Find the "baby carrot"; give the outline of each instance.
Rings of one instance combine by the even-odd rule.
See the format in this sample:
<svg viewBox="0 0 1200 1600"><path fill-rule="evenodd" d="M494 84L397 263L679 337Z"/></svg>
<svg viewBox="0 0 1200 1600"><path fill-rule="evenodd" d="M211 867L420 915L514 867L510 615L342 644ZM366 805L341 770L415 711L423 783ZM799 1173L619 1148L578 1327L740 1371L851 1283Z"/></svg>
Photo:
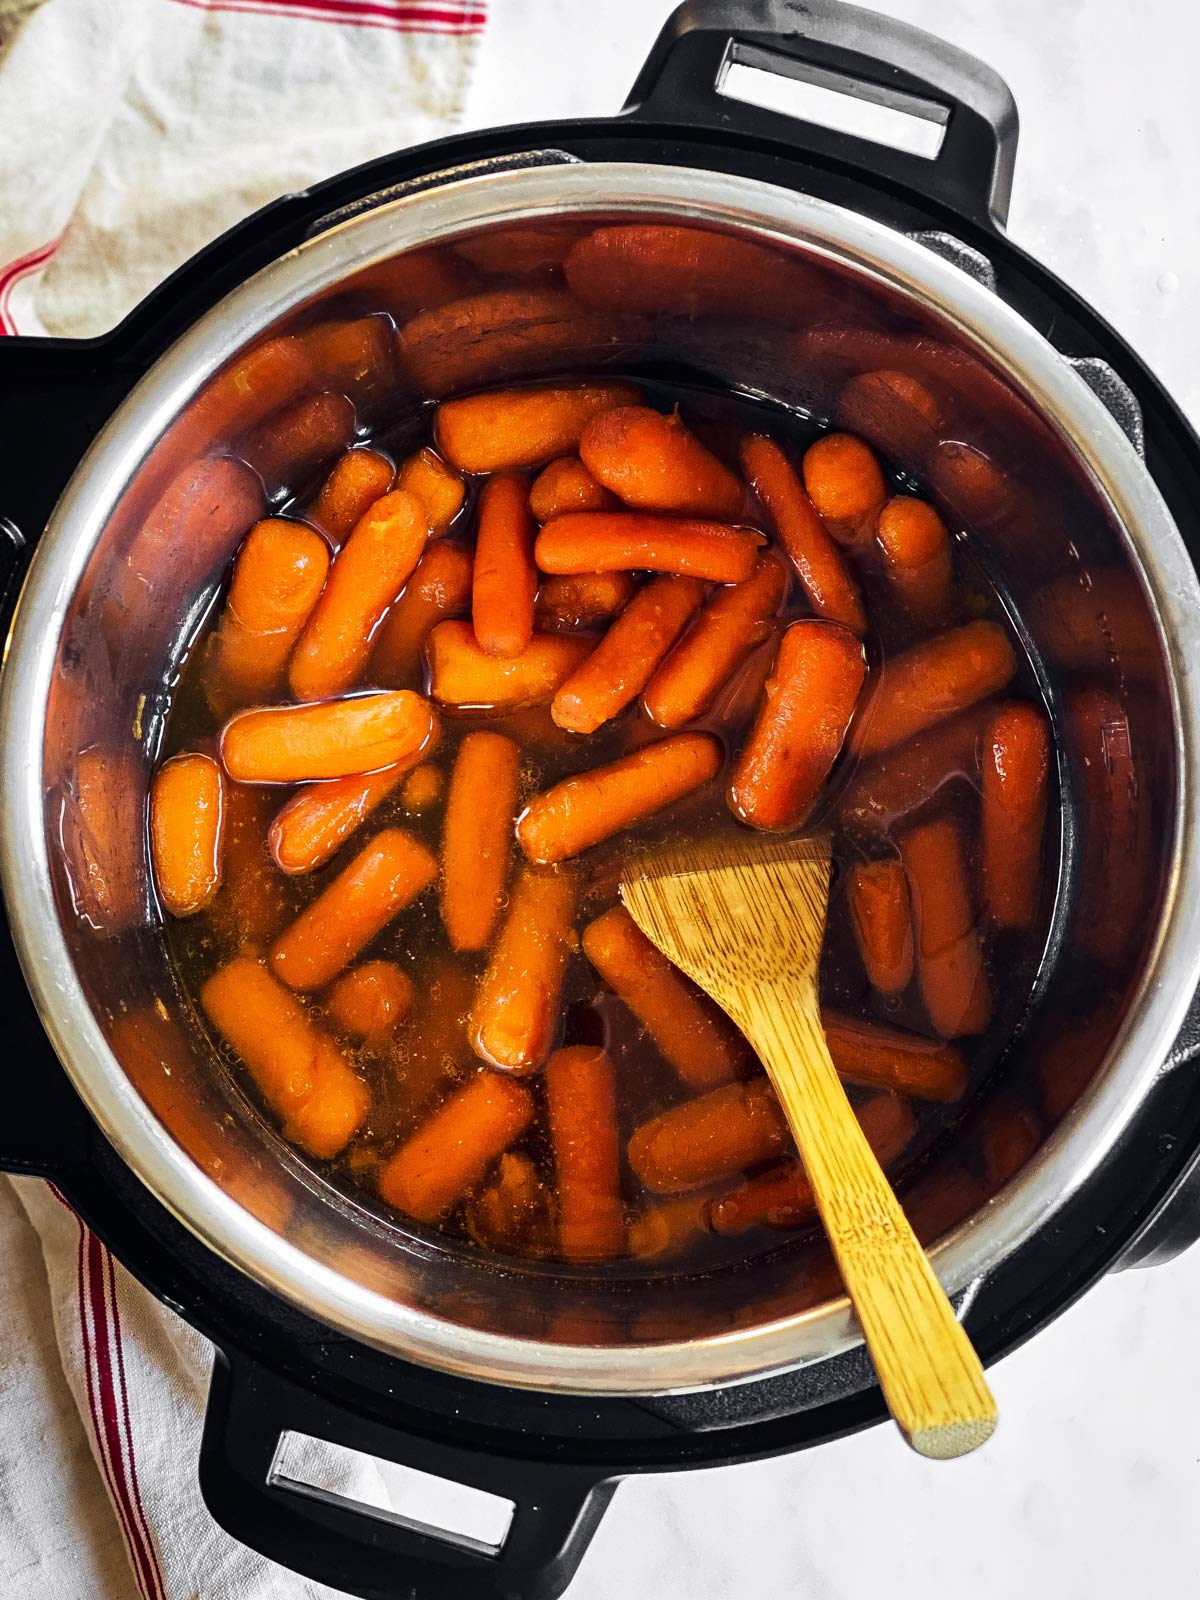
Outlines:
<svg viewBox="0 0 1200 1600"><path fill-rule="evenodd" d="M859 586L844 557L816 511L792 465L780 447L768 437L757 435L745 438L741 447L741 463L753 490L762 503L817 615L839 623L861 636L866 632L867 620Z"/></svg>
<svg viewBox="0 0 1200 1600"><path fill-rule="evenodd" d="M960 1099L967 1085L966 1063L958 1049L946 1043L930 1040L919 1035L828 1012L821 1017L830 1054L839 1075L847 1081L927 1101L948 1102Z"/></svg>
<svg viewBox="0 0 1200 1600"><path fill-rule="evenodd" d="M274 972L294 989L319 989L328 983L436 878L437 865L433 856L412 835L393 827L378 833L277 939L270 953Z"/></svg>
<svg viewBox="0 0 1200 1600"><path fill-rule="evenodd" d="M855 742L856 751L864 756L877 754L1004 688L1016 671L1016 658L1006 632L996 623L980 619L931 637L885 662L864 708Z"/></svg>
<svg viewBox="0 0 1200 1600"><path fill-rule="evenodd" d="M470 1039L476 1054L492 1065L521 1075L535 1070L549 1055L560 1020L561 990L573 942L577 885L570 875L525 867L518 873L511 891L507 912L471 1012Z"/></svg>
<svg viewBox="0 0 1200 1600"><path fill-rule="evenodd" d="M589 656L559 688L552 703L552 715L557 725L575 733L591 733L630 704L644 687L703 599L705 586L697 579L664 575L651 581L636 593Z"/></svg>
<svg viewBox="0 0 1200 1600"><path fill-rule="evenodd" d="M557 862L574 856L660 810L711 781L721 769L722 746L711 734L681 733L641 747L607 765L565 779L532 799L517 825L518 839L528 859L540 863Z"/></svg>
<svg viewBox="0 0 1200 1600"><path fill-rule="evenodd" d="M928 503L908 495L898 495L889 500L879 513L876 526L876 535L889 578L902 603L919 623L927 627L944 625L951 610L953 581L949 534L939 515Z"/></svg>
<svg viewBox="0 0 1200 1600"><path fill-rule="evenodd" d="M623 1252L625 1227L620 1187L620 1146L617 1118L616 1072L606 1052L592 1046L573 1046L553 1052L544 1071L549 1126L556 1173L559 1254L568 1261L594 1261L613 1257Z"/></svg>
<svg viewBox="0 0 1200 1600"><path fill-rule="evenodd" d="M585 927L581 946L589 961L648 1031L659 1051L691 1090L702 1091L734 1078L745 1068L749 1055L748 1047L730 1023L643 934L624 907L614 906Z"/></svg>
<svg viewBox="0 0 1200 1600"><path fill-rule="evenodd" d="M401 803L410 814L418 814L427 810L436 804L442 793L445 781L441 767L433 762L425 761L412 769L403 781L401 789Z"/></svg>
<svg viewBox="0 0 1200 1600"><path fill-rule="evenodd" d="M297 700L327 699L344 692L356 682L367 662L376 628L416 568L429 537L429 524L423 504L405 491L396 490L379 499L360 520L333 563L327 583L292 655L288 682Z"/></svg>
<svg viewBox="0 0 1200 1600"><path fill-rule="evenodd" d="M446 807L442 841L441 913L451 947L457 951L485 949L490 941L508 881L520 766L520 750L512 740L488 731L474 731L464 737L452 773Z"/></svg>
<svg viewBox="0 0 1200 1600"><path fill-rule="evenodd" d="M413 495L424 505L433 534L438 537L447 530L464 505L466 489L462 477L450 467L430 447L421 447L401 464L397 477L397 487Z"/></svg>
<svg viewBox="0 0 1200 1600"><path fill-rule="evenodd" d="M538 1248L546 1231L545 1188L532 1159L522 1152L506 1152L500 1156L495 1177L471 1200L465 1219L470 1237L485 1248L525 1254L542 1253Z"/></svg>
<svg viewBox="0 0 1200 1600"><path fill-rule="evenodd" d="M981 810L982 824L982 871L984 899L994 924L1001 928L1018 929L1031 927L1037 912L1041 873L1042 843L1046 816L1050 739L1045 717L1032 705L1018 704L1003 707L992 720L984 736Z"/></svg>
<svg viewBox="0 0 1200 1600"><path fill-rule="evenodd" d="M640 1259L674 1256L685 1250L695 1237L706 1230L714 1196L709 1191L697 1192L691 1191L646 1204L630 1221L627 1237L628 1254Z"/></svg>
<svg viewBox="0 0 1200 1600"><path fill-rule="evenodd" d="M539 587L535 608L535 623L540 628L550 630L571 630L588 626L607 619L622 609L634 592L636 584L631 574L624 572L554 576L544 578Z"/></svg>
<svg viewBox="0 0 1200 1600"><path fill-rule="evenodd" d="M335 389L349 396L359 413L370 412L380 400L395 392L397 377L395 331L391 319L377 311L361 317L325 321L307 330L302 336L316 375L316 386L322 389Z"/></svg>
<svg viewBox="0 0 1200 1600"><path fill-rule="evenodd" d="M393 961L375 960L355 966L337 979L325 998L325 1008L335 1028L373 1047L383 1044L406 1020L412 1009L414 991L412 981Z"/></svg>
<svg viewBox="0 0 1200 1600"><path fill-rule="evenodd" d="M328 862L357 828L393 792L415 760L415 755L407 761L364 776L356 775L306 786L291 798L272 820L267 837L271 856L280 871L292 875L310 872Z"/></svg>
<svg viewBox="0 0 1200 1600"><path fill-rule="evenodd" d="M438 446L449 461L465 472L488 473L535 467L577 448L585 425L599 413L614 407L637 403L641 391L628 384L615 382L586 385L534 387L498 390L443 402L438 408L435 425Z"/></svg>
<svg viewBox="0 0 1200 1600"><path fill-rule="evenodd" d="M377 450L356 446L341 457L323 484L309 514L326 532L336 546L340 546L372 505L392 488L396 475L392 462Z"/></svg>
<svg viewBox="0 0 1200 1600"><path fill-rule="evenodd" d="M948 439L939 444L933 453L927 471L939 498L968 523L987 524L998 518L1013 505L1014 497L1012 482L1006 473L981 451L968 444Z"/></svg>
<svg viewBox="0 0 1200 1600"><path fill-rule="evenodd" d="M898 370L876 370L851 377L838 396L836 415L840 426L860 435L907 466L922 465L937 441L942 419L939 406L932 394L916 379Z"/></svg>
<svg viewBox="0 0 1200 1600"><path fill-rule="evenodd" d="M752 572L762 536L750 530L713 521L633 512L584 512L558 517L545 524L537 538L534 555L538 568L547 573L585 573L618 570L647 570L682 574L720 583L744 581Z"/></svg>
<svg viewBox="0 0 1200 1600"><path fill-rule="evenodd" d="M239 949L248 944L261 945L273 937L287 919L286 881L276 869L267 850L267 827L275 797L271 790L230 782L225 785L225 823L222 849L223 863L222 887L213 903L212 916L222 938Z"/></svg>
<svg viewBox="0 0 1200 1600"><path fill-rule="evenodd" d="M1160 669L1161 655L1155 629L1137 578L1126 568L1089 568L1069 572L1039 587L1027 610L1033 636L1051 658L1070 671L1112 673L1115 666L1124 677L1153 677Z"/></svg>
<svg viewBox="0 0 1200 1600"><path fill-rule="evenodd" d="M476 1064L468 1037L468 1019L476 985L470 972L454 957L439 951L424 961L414 974L414 987L420 1002L388 1049L389 1070L377 1090L377 1101L372 1113L372 1132L383 1140L412 1131L446 1087L447 1081L459 1079Z"/></svg>
<svg viewBox="0 0 1200 1600"><path fill-rule="evenodd" d="M187 753L170 758L155 774L150 791L150 836L155 885L166 910L175 917L189 916L209 905L221 884L224 819L224 781L219 765L205 754Z"/></svg>
<svg viewBox="0 0 1200 1600"><path fill-rule="evenodd" d="M221 734L221 757L228 775L238 781L252 783L296 783L373 772L394 765L425 749L437 731L434 711L427 700L409 691L385 691L312 705L271 707L239 713L227 722Z"/></svg>
<svg viewBox="0 0 1200 1600"><path fill-rule="evenodd" d="M366 1085L353 1073L331 1038L314 1023L302 1004L254 958L242 955L218 971L201 988L201 1005L216 1029L240 1056L269 1106L283 1119L283 1136L320 1158L330 1158L340 1153L366 1115L370 1096Z"/></svg>
<svg viewBox="0 0 1200 1600"><path fill-rule="evenodd" d="M921 808L946 785L963 779L974 784L980 769L980 742L992 708L983 704L940 722L858 767L840 798L837 811L844 827L859 832L884 832L897 819Z"/></svg>
<svg viewBox="0 0 1200 1600"><path fill-rule="evenodd" d="M323 463L350 445L356 424L354 406L344 395L326 392L298 401L269 417L242 444L239 452L243 460L260 475L267 495L272 496L285 488L299 489Z"/></svg>
<svg viewBox="0 0 1200 1600"><path fill-rule="evenodd" d="M489 478L480 497L472 590L472 614L475 636L481 648L489 655L507 658L520 656L532 638L537 575L533 560L533 523L528 504L528 483L520 474L506 473Z"/></svg>
<svg viewBox="0 0 1200 1600"><path fill-rule="evenodd" d="M835 623L804 620L792 624L784 633L759 714L734 767L728 801L737 818L759 829L788 830L800 827L811 812L842 745L859 696L866 669L861 643L851 632Z"/></svg>
<svg viewBox="0 0 1200 1600"><path fill-rule="evenodd" d="M744 1168L783 1154L791 1145L786 1123L768 1081L758 1077L750 1082L727 1084L657 1115L634 1131L628 1146L629 1163L647 1189L664 1194L697 1187L740 1173Z"/></svg>
<svg viewBox="0 0 1200 1600"><path fill-rule="evenodd" d="M469 608L474 564L470 553L450 540L438 539L427 547L409 581L389 611L376 635L369 673L371 680L387 686L402 686L413 683L421 672L423 648L433 627L445 618L463 613Z"/></svg>
<svg viewBox="0 0 1200 1600"><path fill-rule="evenodd" d="M907 879L899 861L890 859L853 866L848 876L848 896L851 924L868 979L877 992L887 995L896 994L905 988L911 979L914 959L910 901Z"/></svg>
<svg viewBox="0 0 1200 1600"><path fill-rule="evenodd" d="M539 524L564 514L588 511L607 511L617 508L617 499L601 486L576 456L563 456L549 463L536 478L530 490L530 507Z"/></svg>
<svg viewBox="0 0 1200 1600"><path fill-rule="evenodd" d="M585 637L535 633L526 649L519 656L508 658L491 657L479 646L470 622L445 621L437 624L429 634L426 648L430 675L430 695L442 705L459 709L509 711L548 702L565 679L594 646L594 641Z"/></svg>
<svg viewBox="0 0 1200 1600"><path fill-rule="evenodd" d="M258 522L248 534L235 563L232 581L206 666L212 701L227 704L265 699L279 690L284 681L288 659L319 597L329 569L329 549L314 529L279 517Z"/></svg>
<svg viewBox="0 0 1200 1600"><path fill-rule="evenodd" d="M484 232L455 244L455 252L483 273L509 278L541 277L560 268L568 249L580 236L587 226L576 221L552 222L542 224L525 223L509 228L492 226Z"/></svg>
<svg viewBox="0 0 1200 1600"><path fill-rule="evenodd" d="M900 839L901 854L909 879L912 898L918 982L926 1011L936 1032L947 1038L984 1032L991 1018L992 1001L972 905L963 840L958 825L949 818L936 818L912 826Z"/></svg>
<svg viewBox="0 0 1200 1600"><path fill-rule="evenodd" d="M977 1176L962 1167L947 1169L938 1164L904 1194L903 1208L920 1243L927 1249L988 1203L990 1196L987 1187Z"/></svg>
<svg viewBox="0 0 1200 1600"><path fill-rule="evenodd" d="M999 1192L1026 1163L1039 1147L1044 1137L1040 1121L1036 1113L1028 1106L1015 1101L1002 1100L993 1103L985 1114L982 1129L982 1152L985 1177L992 1192Z"/></svg>
<svg viewBox="0 0 1200 1600"><path fill-rule="evenodd" d="M422 1222L434 1223L449 1211L482 1179L495 1159L522 1135L534 1115L534 1103L528 1089L501 1075L482 1069L432 1113L381 1169L378 1180L379 1193L386 1202Z"/></svg>
<svg viewBox="0 0 1200 1600"><path fill-rule="evenodd" d="M586 468L598 482L634 509L736 522L743 508L744 492L741 482L676 416L666 416L645 405L617 405L590 419L579 440L579 454Z"/></svg>
<svg viewBox="0 0 1200 1600"><path fill-rule="evenodd" d="M887 497L886 485L877 460L869 447L851 434L833 433L824 436L808 448L803 459L804 484L811 502L832 532L845 544L856 547L869 540L873 533L876 516Z"/></svg>
<svg viewBox="0 0 1200 1600"><path fill-rule="evenodd" d="M754 574L743 583L721 588L711 597L690 628L654 672L643 693L643 707L654 722L667 729L677 729L708 711L722 686L757 643L762 642L783 599L788 579L782 564L770 552L759 556Z"/></svg>

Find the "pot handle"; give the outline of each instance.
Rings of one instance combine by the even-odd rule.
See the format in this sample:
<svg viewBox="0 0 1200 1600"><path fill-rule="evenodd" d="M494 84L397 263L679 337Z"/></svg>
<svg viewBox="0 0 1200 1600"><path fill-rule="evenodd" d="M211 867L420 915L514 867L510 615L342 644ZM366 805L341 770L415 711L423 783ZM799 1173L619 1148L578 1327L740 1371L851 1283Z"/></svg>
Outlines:
<svg viewBox="0 0 1200 1600"><path fill-rule="evenodd" d="M263 1368L240 1353L216 1353L199 1462L200 1488L211 1515L233 1537L292 1571L366 1600L555 1600L566 1589L616 1487L615 1480L573 1463L538 1461L493 1453L481 1437L455 1445L401 1431L391 1423L350 1411ZM283 1433L294 1432L408 1466L459 1485L466 1484L513 1504L512 1520L499 1547L290 1480L278 1466Z"/></svg>
<svg viewBox="0 0 1200 1600"><path fill-rule="evenodd" d="M849 166L910 190L988 228L1003 227L1007 217L1018 134L1017 106L1007 85L990 67L946 42L898 20L834 0L688 0L668 18L630 93L624 111L639 119L782 140L802 152ZM888 107L944 127L940 148L931 158L732 98L722 87L731 66L738 64L805 82Z"/></svg>

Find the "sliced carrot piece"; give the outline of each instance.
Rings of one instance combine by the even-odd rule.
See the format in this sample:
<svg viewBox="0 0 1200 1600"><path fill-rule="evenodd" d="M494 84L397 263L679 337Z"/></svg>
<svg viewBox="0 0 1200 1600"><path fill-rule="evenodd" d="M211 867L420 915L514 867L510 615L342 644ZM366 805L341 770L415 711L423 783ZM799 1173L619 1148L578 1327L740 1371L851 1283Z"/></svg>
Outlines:
<svg viewBox="0 0 1200 1600"><path fill-rule="evenodd" d="M564 456L552 461L539 473L530 490L530 507L539 524L572 512L613 510L618 504L616 498L600 485L577 456Z"/></svg>
<svg viewBox="0 0 1200 1600"><path fill-rule="evenodd" d="M397 476L393 463L378 451L364 447L355 447L346 452L338 461L320 489L309 514L328 534L336 546L340 546L373 504L391 490Z"/></svg>
<svg viewBox="0 0 1200 1600"><path fill-rule="evenodd" d="M535 608L535 623L540 629L550 630L583 628L608 619L623 608L635 591L636 584L631 574L624 572L550 576L543 579L539 587Z"/></svg>
<svg viewBox="0 0 1200 1600"><path fill-rule="evenodd" d="M332 1158L342 1150L366 1115L370 1098L367 1086L353 1072L330 1037L315 1024L300 1002L256 959L243 955L219 970L201 989L201 1005L216 1029L242 1059L263 1096L283 1122L283 1136L321 1158Z"/></svg>
<svg viewBox="0 0 1200 1600"><path fill-rule="evenodd" d="M848 630L835 623L804 620L791 625L784 633L759 714L735 765L729 788L729 806L740 820L763 830L790 830L800 827L810 814L840 750L856 706L866 670L861 642Z"/></svg>
<svg viewBox="0 0 1200 1600"><path fill-rule="evenodd" d="M706 1090L740 1075L750 1058L746 1043L724 1016L646 937L623 907L613 907L587 925L582 936L582 948L589 961L648 1031L657 1048L687 1086L695 1091Z"/></svg>
<svg viewBox="0 0 1200 1600"><path fill-rule="evenodd" d="M645 1187L657 1193L669 1193L697 1187L737 1174L745 1168L783 1154L791 1143L784 1117L768 1081L759 1078L747 1083L727 1084L666 1111L640 1126L629 1140L628 1155L631 1166Z"/></svg>
<svg viewBox="0 0 1200 1600"><path fill-rule="evenodd" d="M628 383L615 383L506 389L443 402L436 414L435 427L439 448L456 467L472 473L491 473L536 467L578 447L585 425L601 411L638 402L642 392Z"/></svg>
<svg viewBox="0 0 1200 1600"><path fill-rule="evenodd" d="M552 703L552 715L557 725L575 733L592 733L637 698L704 598L704 585L697 579L673 576L655 578L636 593L589 656L559 688Z"/></svg>
<svg viewBox="0 0 1200 1600"><path fill-rule="evenodd" d="M843 826L856 832L885 832L895 820L920 809L950 783L962 780L975 784L980 770L980 744L992 708L983 704L933 726L859 766L838 801L838 814Z"/></svg>
<svg viewBox="0 0 1200 1600"><path fill-rule="evenodd" d="M270 951L274 973L295 989L319 989L332 981L380 932L436 878L437 860L409 833L393 827L377 834L279 937Z"/></svg>
<svg viewBox="0 0 1200 1600"><path fill-rule="evenodd" d="M945 1038L982 1033L991 1020L992 1000L971 899L964 844L959 826L949 818L935 818L911 827L900 839L901 854L910 883L916 939L917 973L922 999L933 1028Z"/></svg>
<svg viewBox="0 0 1200 1600"><path fill-rule="evenodd" d="M300 701L331 698L350 688L361 675L371 653L373 634L418 564L429 537L429 525L424 505L412 495L398 489L377 500L360 520L333 563L326 585L293 653L289 671L289 685Z"/></svg>
<svg viewBox="0 0 1200 1600"><path fill-rule="evenodd" d="M962 1098L967 1086L967 1067L961 1054L954 1046L915 1034L828 1012L821 1017L831 1057L840 1076L852 1083L883 1089L925 1101L948 1102Z"/></svg>
<svg viewBox="0 0 1200 1600"><path fill-rule="evenodd" d="M387 686L401 687L415 683L422 670L422 653L432 629L443 619L467 612L470 603L473 569L472 554L450 540L439 539L427 547L405 588L389 611L377 633L368 673L371 680Z"/></svg>
<svg viewBox="0 0 1200 1600"><path fill-rule="evenodd" d="M407 1019L413 1007L414 989L412 981L393 961L377 960L359 964L338 978L325 998L325 1008L335 1028L375 1048L386 1042Z"/></svg>
<svg viewBox="0 0 1200 1600"><path fill-rule="evenodd" d="M470 622L445 621L432 628L427 641L431 696L442 705L464 710L508 711L549 702L561 684L593 647L593 640L568 635L534 634L528 647L518 656L509 658L490 657L479 645Z"/></svg>
<svg viewBox="0 0 1200 1600"><path fill-rule="evenodd" d="M377 1182L382 1199L420 1221L433 1224L451 1210L486 1174L493 1161L522 1135L534 1115L534 1102L528 1090L507 1077L482 1070L440 1106L382 1168Z"/></svg>
<svg viewBox="0 0 1200 1600"><path fill-rule="evenodd" d="M744 490L736 475L708 450L677 415L666 416L650 407L633 404L617 404L589 420L579 439L579 455L592 477L630 506L638 510L663 512L728 521L737 520L743 508Z"/></svg>
<svg viewBox="0 0 1200 1600"><path fill-rule="evenodd" d="M855 865L848 875L848 897L851 922L859 952L869 981L876 990L885 995L897 994L906 987L912 977L914 958L910 899L907 879L900 861L892 859Z"/></svg>
<svg viewBox="0 0 1200 1600"><path fill-rule="evenodd" d="M561 993L568 960L573 946L577 884L569 874L525 868L516 875L503 924L478 990L471 1015L470 1036L475 1053L494 1066L516 1073L528 1073L540 1066L549 1055L560 1021Z"/></svg>
<svg viewBox="0 0 1200 1600"><path fill-rule="evenodd" d="M445 532L461 510L465 500L466 488L462 476L447 465L430 447L421 447L401 464L397 477L397 487L415 496L425 507L433 534L439 536Z"/></svg>
<svg viewBox="0 0 1200 1600"><path fill-rule="evenodd" d="M804 484L811 502L830 530L844 543L855 546L868 542L873 534L876 518L888 495L880 466L869 446L851 434L833 433L824 436L808 448L803 459Z"/></svg>
<svg viewBox="0 0 1200 1600"><path fill-rule="evenodd" d="M1004 688L1016 671L1016 657L1006 632L996 622L978 620L937 635L886 661L864 707L854 748L863 756L877 754Z"/></svg>
<svg viewBox="0 0 1200 1600"><path fill-rule="evenodd" d="M1031 705L1019 704L1002 708L991 721L983 740L982 804L982 858L984 899L995 926L1010 929L1029 928L1034 922L1039 900L1051 743L1045 716Z"/></svg>
<svg viewBox="0 0 1200 1600"><path fill-rule="evenodd" d="M155 884L165 909L175 917L191 916L211 903L221 883L224 822L224 779L219 765L204 753L184 753L169 759L155 774L150 791L150 835Z"/></svg>
<svg viewBox="0 0 1200 1600"><path fill-rule="evenodd" d="M545 1068L545 1089L556 1176L559 1253L568 1261L598 1261L622 1254L625 1237L625 1221L620 1189L620 1141L618 1132L616 1074L612 1060L604 1051L591 1046L573 1046L554 1051Z"/></svg>
<svg viewBox="0 0 1200 1600"><path fill-rule="evenodd" d="M746 437L741 446L741 463L753 490L762 503L817 615L846 626L859 636L866 633L867 619L859 586L844 557L819 516L787 456L773 440L761 435Z"/></svg>
<svg viewBox="0 0 1200 1600"><path fill-rule="evenodd" d="M432 808L441 796L445 785L444 774L441 767L433 762L426 761L412 769L403 782L401 790L401 803L410 814L418 814Z"/></svg>
<svg viewBox="0 0 1200 1600"><path fill-rule="evenodd" d="M917 621L926 627L944 626L952 609L953 593L953 575L949 534L942 520L931 505L912 496L900 495L889 500L878 515L876 534L889 577L902 603Z"/></svg>
<svg viewBox="0 0 1200 1600"><path fill-rule="evenodd" d="M447 801L442 840L441 913L451 947L457 951L485 949L490 941L508 882L521 759L520 750L512 740L487 731L473 731L464 737L453 769Z"/></svg>
<svg viewBox="0 0 1200 1600"><path fill-rule="evenodd" d="M630 512L586 512L557 517L544 525L536 540L535 557L538 568L550 574L585 573L619 570L647 570L685 575L720 583L745 581L751 574L763 537L754 531L713 521Z"/></svg>
<svg viewBox="0 0 1200 1600"><path fill-rule="evenodd" d="M572 857L670 805L711 781L720 770L723 752L720 743L711 734L683 733L646 745L609 764L566 779L531 799L518 824L517 836L528 859L538 863L557 862Z"/></svg>
<svg viewBox="0 0 1200 1600"><path fill-rule="evenodd" d="M238 781L250 783L296 783L373 772L390 767L427 748L437 732L436 716L428 701L410 691L383 691L315 705L271 707L239 713L227 722L221 734L221 757L228 775Z"/></svg>
<svg viewBox="0 0 1200 1600"><path fill-rule="evenodd" d="M397 788L415 758L364 776L354 776L308 785L290 799L272 821L267 835L271 856L280 871L292 875L310 872L327 863L374 810Z"/></svg>
<svg viewBox="0 0 1200 1600"><path fill-rule="evenodd" d="M533 523L528 504L528 484L526 478L512 472L491 477L485 485L480 500L472 589L472 617L476 639L486 654L506 658L520 656L532 639L537 577L533 559Z"/></svg>
<svg viewBox="0 0 1200 1600"><path fill-rule="evenodd" d="M766 552L758 558L754 574L743 583L721 588L711 597L690 628L655 670L643 694L643 705L648 715L661 727L674 730L701 716L711 707L723 685L753 648L769 636L771 621L782 602L787 584L786 571L775 556Z"/></svg>

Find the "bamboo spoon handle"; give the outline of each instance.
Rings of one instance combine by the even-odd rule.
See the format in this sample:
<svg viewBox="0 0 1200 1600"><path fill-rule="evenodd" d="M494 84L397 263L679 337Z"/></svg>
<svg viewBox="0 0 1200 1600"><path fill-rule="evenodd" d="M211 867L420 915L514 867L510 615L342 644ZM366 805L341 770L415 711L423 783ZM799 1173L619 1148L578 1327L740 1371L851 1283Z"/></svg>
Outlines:
<svg viewBox="0 0 1200 1600"><path fill-rule="evenodd" d="M980 1362L862 1132L830 1058L814 997L808 1005L794 991L775 993L768 987L757 987L741 996L742 1025L767 1067L799 1149L848 1292L860 1320L889 1409L910 1445L923 1456L951 1459L982 1446L996 1426L997 1410Z"/></svg>

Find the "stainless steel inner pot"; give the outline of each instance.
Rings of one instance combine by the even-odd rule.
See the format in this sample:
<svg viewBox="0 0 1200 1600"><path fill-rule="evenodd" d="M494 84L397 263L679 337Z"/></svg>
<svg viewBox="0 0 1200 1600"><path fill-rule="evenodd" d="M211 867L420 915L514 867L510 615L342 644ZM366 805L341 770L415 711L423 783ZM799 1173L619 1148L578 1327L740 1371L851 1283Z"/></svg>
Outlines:
<svg viewBox="0 0 1200 1600"><path fill-rule="evenodd" d="M883 414L851 418L963 522L1026 629L1064 740L1061 771L1068 821L1058 907L1029 1018L958 1130L932 1151L906 1190L949 1292L965 1297L1064 1203L1113 1148L1163 1064L1200 974L1200 863L1194 842L1199 724L1193 664L1200 641L1200 587L1177 531L1135 447L1078 371L995 294L941 253L945 241L911 239L853 212L748 179L706 171L616 163L578 164L566 159L521 170L469 172L334 224L235 291L182 337L122 405L75 474L38 548L20 604L3 679L2 886L24 969L50 1038L98 1125L146 1186L206 1244L269 1288L336 1329L445 1372L569 1393L648 1393L707 1386L828 1359L857 1341L856 1326L819 1253L787 1242L748 1272L682 1276L651 1266L602 1279L556 1267L501 1267L411 1230L337 1190L280 1139L200 1032L166 962L146 870L145 796L177 662L246 528L291 489L279 463L305 457L312 472L364 427L417 425L430 395L542 372L655 366L825 417L849 373L883 367L908 370L955 394L953 431L934 438ZM760 247L716 279L700 258L687 291L655 305L655 285L580 303L536 241L607 221L697 228ZM1014 1177L993 1193L959 1153L1004 1097L1033 1100L1050 1134Z"/></svg>

